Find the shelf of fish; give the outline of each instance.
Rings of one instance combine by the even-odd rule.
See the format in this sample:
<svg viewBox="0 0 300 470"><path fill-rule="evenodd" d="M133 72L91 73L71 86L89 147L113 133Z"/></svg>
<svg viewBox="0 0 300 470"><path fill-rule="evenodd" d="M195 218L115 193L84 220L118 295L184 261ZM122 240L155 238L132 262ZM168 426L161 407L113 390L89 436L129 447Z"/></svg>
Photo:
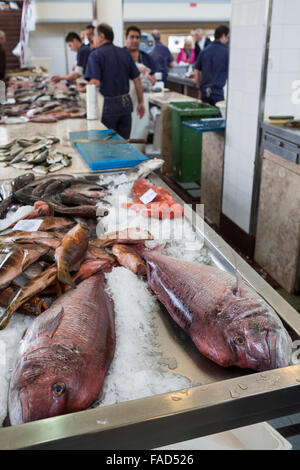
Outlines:
<svg viewBox="0 0 300 470"><path fill-rule="evenodd" d="M17 169L25 170L31 170L37 174L42 175L46 175L49 173L54 173L66 167L72 166L72 158L71 156L53 148L56 144L60 143L60 139L51 135L41 135L31 136L25 138L15 139L6 144L0 145L0 163L5 166L10 166Z"/></svg>
<svg viewBox="0 0 300 470"><path fill-rule="evenodd" d="M36 76L22 77L18 76L10 77L8 84L7 100L0 108L0 124L15 124L27 122L46 123L51 123L66 119L86 118L86 110L81 101L78 93L63 83L53 84L47 75Z"/></svg>
<svg viewBox="0 0 300 470"><path fill-rule="evenodd" d="M297 341L300 330L299 315L274 290L205 223L199 207L196 212L188 206L161 181L158 171L164 162L154 158L125 173L44 176L40 178L27 174L12 181L0 206L0 302L3 307L0 317L0 347L4 357L0 369L0 415L3 425L0 434L0 449L42 448L53 449L139 449L154 448L251 424L299 410L300 367L297 362Z"/></svg>

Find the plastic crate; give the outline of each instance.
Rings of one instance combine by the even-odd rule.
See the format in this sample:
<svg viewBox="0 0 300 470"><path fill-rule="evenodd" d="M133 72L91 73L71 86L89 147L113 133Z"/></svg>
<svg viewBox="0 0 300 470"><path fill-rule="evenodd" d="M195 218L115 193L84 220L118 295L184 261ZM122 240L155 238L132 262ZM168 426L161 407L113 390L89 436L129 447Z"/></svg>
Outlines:
<svg viewBox="0 0 300 470"><path fill-rule="evenodd" d="M196 120L203 118L214 117L219 115L219 109L208 104L197 101L193 102L173 102L169 104L169 108L172 112L172 151L173 169L175 176L178 181L184 182L201 181L202 139L202 134L193 132L193 130L183 126L183 121Z"/></svg>

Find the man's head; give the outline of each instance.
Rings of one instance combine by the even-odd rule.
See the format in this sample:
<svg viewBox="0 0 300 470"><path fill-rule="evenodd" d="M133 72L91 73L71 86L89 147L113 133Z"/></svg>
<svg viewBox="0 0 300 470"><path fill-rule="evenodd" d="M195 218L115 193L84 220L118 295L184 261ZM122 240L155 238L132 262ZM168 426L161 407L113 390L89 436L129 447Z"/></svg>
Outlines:
<svg viewBox="0 0 300 470"><path fill-rule="evenodd" d="M85 35L91 45L93 44L93 40L94 30L95 29L93 25L92 24L88 24L85 28Z"/></svg>
<svg viewBox="0 0 300 470"><path fill-rule="evenodd" d="M136 51L139 49L141 40L141 30L136 26L131 26L127 28L126 33L126 47L131 51Z"/></svg>
<svg viewBox="0 0 300 470"><path fill-rule="evenodd" d="M102 23L96 27L94 31L93 42L93 46L96 48L100 47L104 44L110 42L108 43L112 43L114 39L114 34L113 30L111 26L105 23Z"/></svg>
<svg viewBox="0 0 300 470"><path fill-rule="evenodd" d="M197 29L197 31L196 29L194 33L195 41L197 42L201 41L203 39L204 33L202 29Z"/></svg>
<svg viewBox="0 0 300 470"><path fill-rule="evenodd" d="M0 45L4 45L6 41L6 36L5 32L0 30Z"/></svg>
<svg viewBox="0 0 300 470"><path fill-rule="evenodd" d="M153 38L154 36L155 41L160 41L161 37L160 31L156 29L157 30L153 30L152 33Z"/></svg>
<svg viewBox="0 0 300 470"><path fill-rule="evenodd" d="M215 40L219 41L224 44L227 45L229 41L229 35L230 31L228 27L225 25L220 25L215 31Z"/></svg>
<svg viewBox="0 0 300 470"><path fill-rule="evenodd" d="M80 37L77 33L73 32L70 32L66 37L66 43L67 43L70 50L76 52L78 51L82 44L81 38Z"/></svg>

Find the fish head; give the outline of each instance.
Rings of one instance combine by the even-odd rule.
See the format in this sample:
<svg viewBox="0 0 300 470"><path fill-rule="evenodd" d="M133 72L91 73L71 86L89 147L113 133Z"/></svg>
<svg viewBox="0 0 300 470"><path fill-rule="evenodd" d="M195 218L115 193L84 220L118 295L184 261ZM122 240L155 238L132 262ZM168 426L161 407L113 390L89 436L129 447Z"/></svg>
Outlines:
<svg viewBox="0 0 300 470"><path fill-rule="evenodd" d="M54 350L50 351L46 348L33 356L21 361L12 378L12 382L9 395L9 416L12 425L21 424L66 414L82 409L82 404L86 399L87 391L84 386L81 389L82 379L82 370L87 370L87 365L78 352L57 346Z"/></svg>
<svg viewBox="0 0 300 470"><path fill-rule="evenodd" d="M224 315L226 320L222 322L223 337L227 345L228 361L229 365L235 365L242 368L248 368L260 371L275 369L288 366L291 360L292 346L292 341L288 333L284 327L280 319L271 308L264 302L257 299L241 298L233 302L228 306Z"/></svg>

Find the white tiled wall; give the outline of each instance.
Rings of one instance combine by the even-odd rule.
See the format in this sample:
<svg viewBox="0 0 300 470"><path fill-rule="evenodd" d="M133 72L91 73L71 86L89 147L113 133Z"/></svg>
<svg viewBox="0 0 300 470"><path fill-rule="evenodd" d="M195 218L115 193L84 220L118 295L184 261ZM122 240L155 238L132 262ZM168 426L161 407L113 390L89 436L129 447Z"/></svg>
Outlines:
<svg viewBox="0 0 300 470"><path fill-rule="evenodd" d="M249 233L256 148L259 113L259 102L261 82L261 71L265 46L267 10L268 0L232 0L231 34L228 102L227 107L227 122L224 169L223 213L247 233Z"/></svg>
<svg viewBox="0 0 300 470"><path fill-rule="evenodd" d="M274 115L292 115L300 119L300 103L293 103L292 98L294 89L291 87L295 81L300 79L300 0L273 0L272 29L271 28L270 48L267 83L265 109L265 119Z"/></svg>

